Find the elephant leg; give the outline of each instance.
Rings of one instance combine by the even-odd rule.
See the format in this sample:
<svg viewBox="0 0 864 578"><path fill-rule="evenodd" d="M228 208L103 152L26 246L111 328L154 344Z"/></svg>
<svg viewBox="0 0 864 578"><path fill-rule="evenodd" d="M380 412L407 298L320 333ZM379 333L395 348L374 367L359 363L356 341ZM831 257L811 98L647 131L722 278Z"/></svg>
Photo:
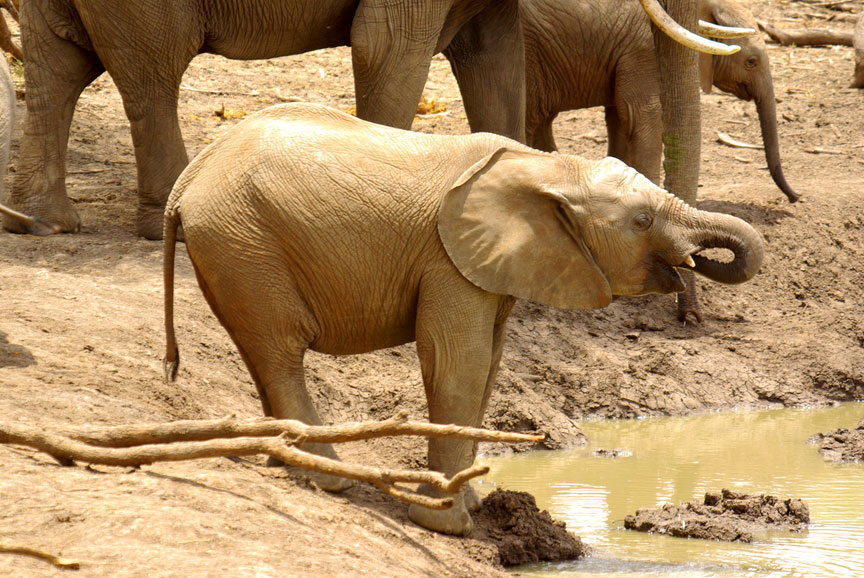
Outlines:
<svg viewBox="0 0 864 578"><path fill-rule="evenodd" d="M450 3L439 0L432 0L422 3L409 3L380 0L362 0L355 11L350 36L358 118L402 129L410 129L427 79L431 60L446 19Z"/></svg>
<svg viewBox="0 0 864 578"><path fill-rule="evenodd" d="M463 102L472 132L492 132L525 143L525 113L526 105L525 82L525 59L523 38L518 16L518 0L502 0L491 5L462 27L444 52L450 63L461 92Z"/></svg>
<svg viewBox="0 0 864 578"><path fill-rule="evenodd" d="M258 389L264 414L279 419L293 419L312 425L321 425L322 422L305 385L303 358L308 345L317 333L317 322L296 290L290 272L283 270L262 272L262 262L252 262L246 259L226 260L220 264L202 261L208 257L192 257L198 282L209 305L236 345ZM350 480L325 474L303 472L325 491L339 492L353 485ZM331 444L321 443L301 444L300 449L335 460L340 459ZM254 297L250 297L251 288L232 279L255 279ZM209 239L230 254L230 244L218 239ZM189 255L200 255L193 248Z"/></svg>
<svg viewBox="0 0 864 578"><path fill-rule="evenodd" d="M460 278L457 282L463 286L462 290L443 295L424 297L422 289L417 322L417 346L428 404L429 420L434 423L448 423L479 427L494 381L493 365L497 367L504 333L502 318L500 328L496 325L499 302L475 287L464 287L469 282ZM470 532L473 526L468 508L478 506L477 495L464 489L453 497L455 502L452 508L445 510L432 510L416 505L409 507L409 518L423 527L447 534L464 535ZM429 439L428 467L449 477L473 464L477 445L472 441L448 439ZM419 492L441 498L442 491L422 485Z"/></svg>
<svg viewBox="0 0 864 578"><path fill-rule="evenodd" d="M8 203L23 213L37 217L62 232L77 232L80 228L80 217L67 196L65 186L66 160L69 132L76 103L83 89L102 73L104 69L97 55L57 36L51 29L43 13L36 9L35 3L23 3L22 33L27 81L26 103L27 113L17 169ZM24 225L6 216L2 225L10 231L25 233Z"/></svg>
<svg viewBox="0 0 864 578"><path fill-rule="evenodd" d="M626 149L625 157L612 153L613 142L610 128L610 155L619 158L654 182L659 185L662 165L663 146L662 142L663 124L659 83L657 79L656 62L653 52L646 54L637 53L622 60L616 69L615 78L615 109L617 113L617 137L619 142L615 143L615 148ZM607 127L610 121L607 107Z"/></svg>
<svg viewBox="0 0 864 578"><path fill-rule="evenodd" d="M546 152L554 152L558 150L555 142L552 128L555 116L548 117L541 121L535 128L530 138L530 146L536 149Z"/></svg>
<svg viewBox="0 0 864 578"><path fill-rule="evenodd" d="M623 129L626 125L620 117L617 106L608 106L604 109L607 132L607 156L616 158L632 166L629 156L628 138Z"/></svg>
<svg viewBox="0 0 864 578"><path fill-rule="evenodd" d="M130 124L136 160L138 192L137 234L148 239L161 239L165 204L175 181L188 163L188 159L179 124L177 106L181 77L191 58L183 62L174 62L173 67L164 62L158 62L159 70L144 70L146 59L142 59L137 68L116 74L108 64L108 70L118 86Z"/></svg>

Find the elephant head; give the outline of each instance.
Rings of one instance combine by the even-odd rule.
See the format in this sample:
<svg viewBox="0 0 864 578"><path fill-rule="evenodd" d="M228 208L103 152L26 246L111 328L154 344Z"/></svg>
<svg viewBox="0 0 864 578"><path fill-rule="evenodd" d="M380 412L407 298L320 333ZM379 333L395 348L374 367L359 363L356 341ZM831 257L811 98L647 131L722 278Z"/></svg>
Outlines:
<svg viewBox="0 0 864 578"><path fill-rule="evenodd" d="M675 268L688 268L721 283L741 283L756 274L762 261L763 247L759 234L744 221L728 215L697 210L657 186L623 162L610 157L594 163L571 155L544 154L502 148L476 163L460 177L443 198L438 217L438 228L444 247L457 268L469 281L489 292L512 295L564 309L599 308L608 305L614 297L683 291L684 284ZM719 262L696 253L707 248L731 249L735 256L731 262Z"/></svg>
<svg viewBox="0 0 864 578"><path fill-rule="evenodd" d="M700 78L702 89L709 93L713 85L744 100L753 100L756 104L764 145L766 158L770 173L775 183L792 203L801 197L787 182L782 170L777 126L775 98L769 60L765 44L759 33L745 38L735 39L735 43L741 46L741 50L734 55L724 56L713 56L700 53ZM747 27L758 31L758 26L750 11L732 0L699 0L700 18L707 22L724 26Z"/></svg>

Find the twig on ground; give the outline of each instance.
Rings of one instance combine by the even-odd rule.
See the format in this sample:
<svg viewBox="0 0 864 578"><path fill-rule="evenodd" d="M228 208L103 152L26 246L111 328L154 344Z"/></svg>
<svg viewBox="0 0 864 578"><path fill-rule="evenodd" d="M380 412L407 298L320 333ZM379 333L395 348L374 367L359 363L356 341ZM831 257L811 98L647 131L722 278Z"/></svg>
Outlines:
<svg viewBox="0 0 864 578"><path fill-rule="evenodd" d="M812 148L807 148L802 150L807 153L816 154L844 155L847 154L843 151L830 149L826 149L819 147Z"/></svg>
<svg viewBox="0 0 864 578"><path fill-rule="evenodd" d="M31 557L46 561L59 568L77 570L81 567L79 562L60 557L35 548L0 542L0 553L17 554Z"/></svg>
<svg viewBox="0 0 864 578"><path fill-rule="evenodd" d="M260 96L259 92L255 90L250 92L232 91L217 89L203 89L183 84L180 87L181 90L206 94L232 96L252 96L250 97Z"/></svg>

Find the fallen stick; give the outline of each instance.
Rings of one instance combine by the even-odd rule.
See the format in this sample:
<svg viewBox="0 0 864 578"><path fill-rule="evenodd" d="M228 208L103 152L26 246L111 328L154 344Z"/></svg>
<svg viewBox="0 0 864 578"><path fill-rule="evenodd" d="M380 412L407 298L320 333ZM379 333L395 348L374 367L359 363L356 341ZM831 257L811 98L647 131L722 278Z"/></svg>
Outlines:
<svg viewBox="0 0 864 578"><path fill-rule="evenodd" d="M432 438L445 437L478 441L513 443L542 441L546 436L539 434L525 434L496 431L449 424L435 424L423 422L409 421L407 413L399 412L393 417L380 421L324 426L313 426L294 420L259 419L243 421L230 417L213 420L186 420L164 423L101 427L71 428L59 433L91 445L109 447L122 447L183 441L198 441L219 438L252 437L271 437L283 434L300 439L304 442L335 443L365 440L381 437L400 435L422 436Z"/></svg>
<svg viewBox="0 0 864 578"><path fill-rule="evenodd" d="M834 45L853 46L853 35L851 31L841 31L829 29L812 28L796 29L778 29L762 21L757 21L759 27L776 43L786 46L815 46Z"/></svg>
<svg viewBox="0 0 864 578"><path fill-rule="evenodd" d="M729 146L736 148L740 148L761 150L765 148L761 145L757 145L748 143L736 140L726 133L722 132L717 132L718 141Z"/></svg>
<svg viewBox="0 0 864 578"><path fill-rule="evenodd" d="M459 426L409 422L403 414L382 422L371 422L338 426L311 426L291 420L261 420L245 424L232 418L200 422L192 421L96 429L96 435L77 432L60 436L38 427L15 424L0 423L0 443L17 444L35 448L70 466L75 461L116 466L137 466L162 461L182 461L203 458L266 454L285 463L308 470L370 483L397 499L435 509L445 509L453 506L452 498L435 499L398 487L396 483L425 483L446 493L456 493L465 482L488 472L488 467L475 466L459 472L449 479L442 472L398 470L345 463L301 450L298 446L307 442L352 441L390 435L419 435L427 437L453 437L478 441L540 441L545 436L508 433ZM97 440L102 445L91 445L90 440Z"/></svg>
<svg viewBox="0 0 864 578"><path fill-rule="evenodd" d="M829 149L825 149L820 147L811 148L803 149L804 152L812 154L819 154L842 155L847 154L843 151Z"/></svg>
<svg viewBox="0 0 864 578"><path fill-rule="evenodd" d="M56 556L38 549L23 546L0 542L0 553L5 553L22 555L31 557L46 561L59 568L77 570L81 567L79 562Z"/></svg>

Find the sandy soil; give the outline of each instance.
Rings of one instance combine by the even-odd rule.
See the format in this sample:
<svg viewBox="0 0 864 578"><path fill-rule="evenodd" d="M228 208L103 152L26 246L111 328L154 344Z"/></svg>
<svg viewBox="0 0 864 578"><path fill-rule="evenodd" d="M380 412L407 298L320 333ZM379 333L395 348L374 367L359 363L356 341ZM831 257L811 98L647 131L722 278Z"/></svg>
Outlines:
<svg viewBox="0 0 864 578"><path fill-rule="evenodd" d="M737 288L701 283L704 323L686 326L675 321L672 297L620 300L601 312L565 312L521 302L512 314L499 383L486 416L488 427L548 432L547 448L579 444L583 438L574 418L672 414L773 404L810 405L864 398L864 156L863 91L847 89L854 65L851 47L791 48L771 46L786 174L804 198L792 206L770 181L761 151L728 148L715 140L717 130L757 143L760 130L753 105L719 93L704 96L701 208L732 213L753 223L767 239L767 258L757 279ZM162 382L161 244L135 237L135 168L130 136L120 99L109 77L103 76L87 89L79 103L71 135L68 168L68 192L84 218L82 234L47 238L0 234L0 296L0 412L4 420L50 426L260 415L256 393L237 352L201 297L187 257L180 251L177 269L176 324L184 361L177 384ZM81 560L81 576L296 576L357 575L498 576L494 548L483 541L450 539L422 530L407 521L406 508L363 484L335 497L253 459L215 459L149 466L137 471L98 467L61 468L46 456L18 447L0 447L0 541L19 543ZM180 102L181 123L191 156L238 121L234 118L293 96L347 110L354 102L347 48L267 61L233 62L210 56L197 57L186 74ZM311 354L307 362L309 384L327 421L387 418L400 409L425 418L420 372L412 345L370 354L338 358ZM440 56L435 59L425 95L448 107L447 115L416 119L415 130L467 134L468 127L448 65ZM601 111L564 112L555 126L558 142L565 151L598 159L606 150ZM423 442L391 441L351 444L341 451L345 459L403 468L424 465ZM803 23L784 19L813 13L800 2L749 1L757 16L786 27ZM61 573L41 561L0 554L0 575L49 576ZM809 19L806 23L842 27L852 24Z"/></svg>

